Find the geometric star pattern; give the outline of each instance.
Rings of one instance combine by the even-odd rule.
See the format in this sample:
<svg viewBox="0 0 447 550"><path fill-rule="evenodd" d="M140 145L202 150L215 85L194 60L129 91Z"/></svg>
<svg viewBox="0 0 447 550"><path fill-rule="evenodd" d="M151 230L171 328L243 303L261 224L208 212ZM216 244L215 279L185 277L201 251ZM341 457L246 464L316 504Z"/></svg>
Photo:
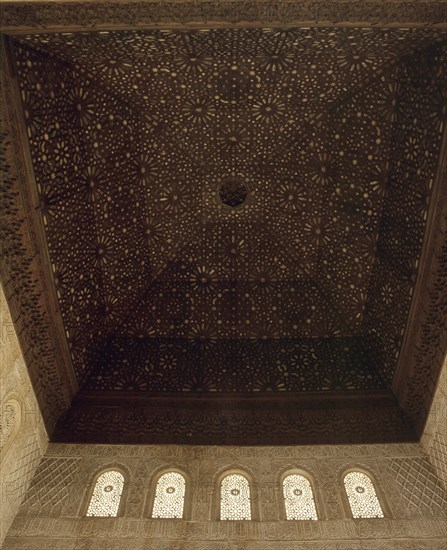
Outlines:
<svg viewBox="0 0 447 550"><path fill-rule="evenodd" d="M429 29L298 28L294 29L222 29L127 31L27 35L13 40L25 120L56 292L78 382L89 390L176 392L350 391L388 388L394 374L414 289L446 115L445 31ZM230 181L237 182L245 197L235 209L221 201L221 190Z"/></svg>

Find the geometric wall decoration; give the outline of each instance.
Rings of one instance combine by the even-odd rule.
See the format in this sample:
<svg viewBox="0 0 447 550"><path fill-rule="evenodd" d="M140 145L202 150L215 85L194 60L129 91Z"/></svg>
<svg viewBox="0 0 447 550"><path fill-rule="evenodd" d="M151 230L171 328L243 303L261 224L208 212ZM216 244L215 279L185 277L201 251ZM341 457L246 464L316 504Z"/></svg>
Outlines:
<svg viewBox="0 0 447 550"><path fill-rule="evenodd" d="M391 461L390 467L400 488L400 492L403 499L414 509L437 509L441 510L447 508L447 496L445 491L438 479L432 465L428 459L424 457L417 457L413 458L407 458L395 459Z"/></svg>
<svg viewBox="0 0 447 550"><path fill-rule="evenodd" d="M73 483L81 461L81 458L59 457L46 457L40 462L27 493L21 505L28 515L32 515L38 512L44 512L53 517L59 515L61 510L73 494L74 487Z"/></svg>

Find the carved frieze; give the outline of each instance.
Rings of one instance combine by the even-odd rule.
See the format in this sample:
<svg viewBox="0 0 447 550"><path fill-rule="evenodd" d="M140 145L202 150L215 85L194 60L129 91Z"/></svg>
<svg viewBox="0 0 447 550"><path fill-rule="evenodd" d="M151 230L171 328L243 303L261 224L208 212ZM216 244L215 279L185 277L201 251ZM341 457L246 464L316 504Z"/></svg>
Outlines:
<svg viewBox="0 0 447 550"><path fill-rule="evenodd" d="M135 1L114 1L102 3L83 1L66 3L36 2L22 5L6 3L2 8L2 26L8 29L20 28L37 29L53 27L66 27L97 28L115 26L128 26L132 27L145 26L218 24L227 25L287 25L305 22L310 23L368 23L372 25L420 24L431 25L447 24L447 3L443 0L422 1L418 0L369 0L360 3L352 0L342 2L322 0L312 0L304 2L292 2L288 0L273 2L266 0L246 0L234 2L229 0L210 1L206 0L195 1L189 0L182 2L153 0L149 2Z"/></svg>

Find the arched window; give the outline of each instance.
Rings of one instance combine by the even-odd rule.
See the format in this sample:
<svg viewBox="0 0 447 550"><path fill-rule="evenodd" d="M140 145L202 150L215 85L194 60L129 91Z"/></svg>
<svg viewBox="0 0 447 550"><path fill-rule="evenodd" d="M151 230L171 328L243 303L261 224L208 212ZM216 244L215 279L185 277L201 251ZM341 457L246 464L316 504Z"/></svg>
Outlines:
<svg viewBox="0 0 447 550"><path fill-rule="evenodd" d="M112 469L101 474L97 479L90 501L86 516L107 517L113 517L117 516L124 484L124 476L119 472Z"/></svg>
<svg viewBox="0 0 447 550"><path fill-rule="evenodd" d="M304 476L296 474L290 474L283 479L283 493L287 520L318 520L311 483Z"/></svg>
<svg viewBox="0 0 447 550"><path fill-rule="evenodd" d="M159 477L157 484L152 514L152 518L182 518L184 505L185 493L185 478L180 473L174 472L168 472Z"/></svg>
<svg viewBox="0 0 447 550"><path fill-rule="evenodd" d="M383 518L384 516L382 509L373 484L369 476L359 471L353 471L348 473L344 477L344 483L350 506L353 518Z"/></svg>
<svg viewBox="0 0 447 550"><path fill-rule="evenodd" d="M221 483L220 500L220 520L251 520L251 515L250 488L248 480L243 475L237 474L232 474L225 476Z"/></svg>

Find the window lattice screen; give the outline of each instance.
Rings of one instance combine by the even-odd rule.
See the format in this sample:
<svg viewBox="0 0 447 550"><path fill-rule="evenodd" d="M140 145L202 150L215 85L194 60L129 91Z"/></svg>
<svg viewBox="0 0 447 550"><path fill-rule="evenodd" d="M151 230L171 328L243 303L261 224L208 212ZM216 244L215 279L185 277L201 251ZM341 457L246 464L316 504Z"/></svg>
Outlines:
<svg viewBox="0 0 447 550"><path fill-rule="evenodd" d="M290 474L283 481L283 494L285 503L286 517L289 520L318 520L312 488L308 479L301 475L295 474Z"/></svg>
<svg viewBox="0 0 447 550"><path fill-rule="evenodd" d="M124 476L118 471L111 470L101 474L98 478L88 507L87 516L108 517L112 517L117 516L124 484Z"/></svg>
<svg viewBox="0 0 447 550"><path fill-rule="evenodd" d="M352 513L354 518L380 518L384 517L382 509L373 484L371 480L366 474L357 471L348 473L344 478L345 487Z"/></svg>
<svg viewBox="0 0 447 550"><path fill-rule="evenodd" d="M183 514L185 491L185 480L183 476L176 472L168 472L160 477L157 483L154 503L152 515L153 518L182 518Z"/></svg>
<svg viewBox="0 0 447 550"><path fill-rule="evenodd" d="M221 485L220 516L222 520L251 520L250 488L248 480L244 476L237 474L230 474L223 479Z"/></svg>

